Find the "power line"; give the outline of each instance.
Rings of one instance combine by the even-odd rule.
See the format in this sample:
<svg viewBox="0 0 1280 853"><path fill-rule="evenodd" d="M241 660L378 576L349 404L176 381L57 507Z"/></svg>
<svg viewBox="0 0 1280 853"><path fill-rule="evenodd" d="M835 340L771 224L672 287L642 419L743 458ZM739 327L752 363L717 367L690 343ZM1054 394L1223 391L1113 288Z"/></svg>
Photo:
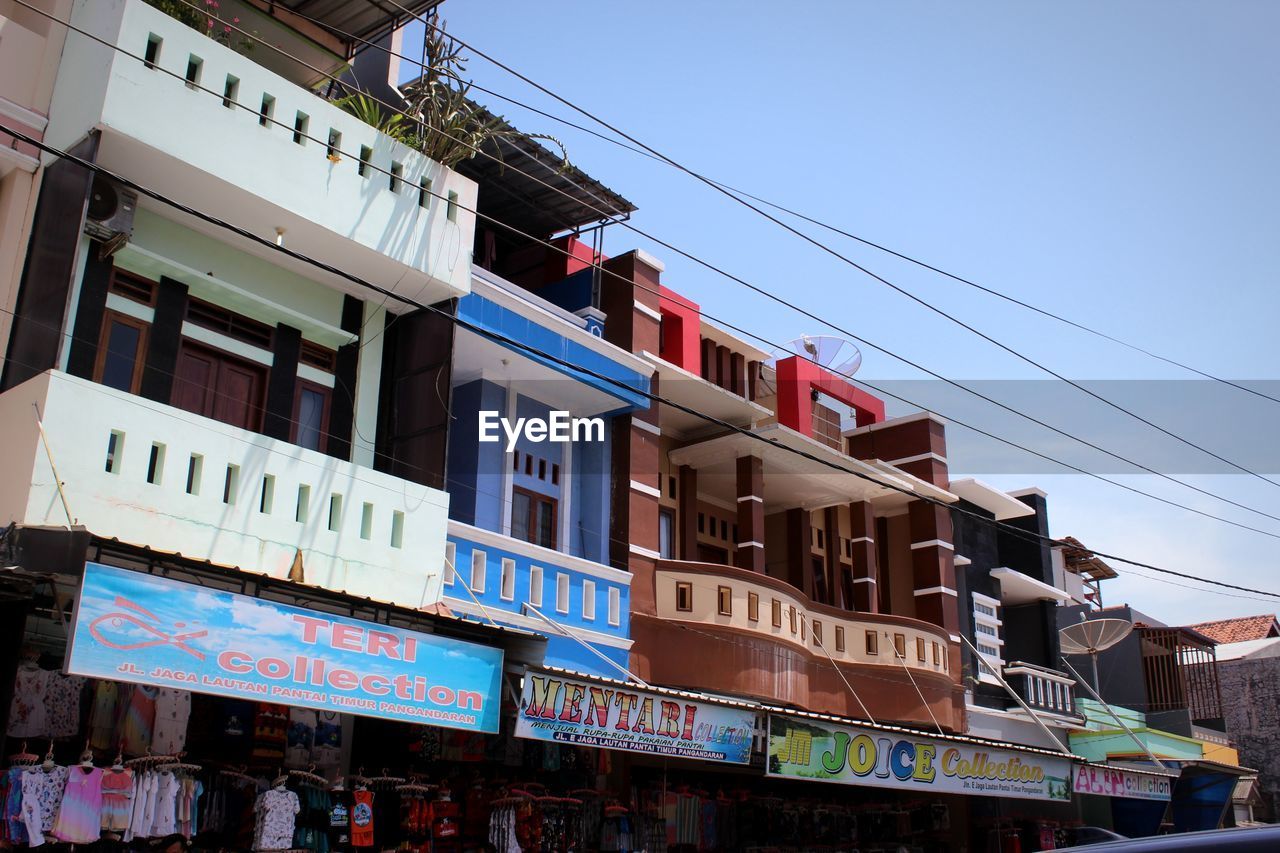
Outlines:
<svg viewBox="0 0 1280 853"><path fill-rule="evenodd" d="M947 416L949 421L1012 447L1098 480L1171 506L1245 530L1274 538L1280 538L1280 534L1277 534L1182 504L1106 477L1075 465L1057 459L1041 452L1001 437L953 417ZM474 209L459 205L460 208L509 232L567 257L572 257L568 251L549 242L538 238L493 217L482 213ZM44 16L121 54L145 63L143 58L69 23L29 5L22 0L15 0L21 5L26 6ZM849 374L833 371L838 375L871 389L885 396L899 401L914 408L923 410L929 408L864 380L857 379ZM702 313L707 319L718 322L730 329L745 335L775 349L781 349L781 345L770 341L757 334L741 328L707 313ZM176 79L181 79L189 87L215 96L222 100L228 100L226 96L198 83L190 83L177 73L156 64L150 67ZM268 123L285 129L291 133L326 146L330 145L331 141L321 140L305 131L300 131L271 116L265 116ZM634 282L619 274L600 267L602 274L649 293L660 296L657 290ZM269 43L261 43L318 73L325 74L321 70ZM986 397L964 386L939 376L949 383L968 391L983 399L989 400L999 407L1020 414L1001 403ZM1164 475L1160 475L1173 482L1227 502L1232 502L1227 499ZM390 171L371 162L364 162L365 167L388 177L397 177ZM232 105L254 113L254 109L231 98ZM443 194L426 188L426 194L438 199L446 200ZM355 159L353 155L334 146L335 153ZM521 171L521 173L551 188L551 185L534 176ZM246 31L233 27L236 31L261 42L261 40ZM1076 438L1071 435L1046 424L1045 426L1069 438ZM1138 467L1142 466L1107 451L1102 451ZM471 146L467 146L489 158L494 156ZM419 118L410 118L425 127L430 127ZM1242 507L1262 515L1267 514L1247 507ZM886 350L882 350L896 358L903 359ZM818 363L804 356L799 356L813 363ZM261 121L264 117L260 113L255 113ZM387 298L385 295L381 303L384 307ZM559 192L565 194L560 188L552 188ZM337 83L337 78L327 75ZM1023 415L1034 422L1041 422ZM384 101L377 102L389 107ZM1074 439L1086 444L1081 438Z"/></svg>
<svg viewBox="0 0 1280 853"><path fill-rule="evenodd" d="M841 473L848 474L875 485L968 517L1011 534L1036 540L1055 547L1070 544L1054 538L1022 529L932 497L916 493L913 489L885 481L861 471L851 469L805 451L772 441L754 432L648 391L634 388L622 380L594 371L523 342L486 329L435 306L417 302L356 275L255 234L241 227L182 203L89 161L49 145L18 130L0 124L0 130L49 154L111 179L161 203L276 252L349 281L368 290L447 319L450 323L496 342L646 398L652 403L661 403L765 445L775 447ZM1280 592L1263 590L1202 577L1099 551L1090 551L1093 555L1169 575L1229 589L1280 599Z"/></svg>
<svg viewBox="0 0 1280 853"><path fill-rule="evenodd" d="M733 193L711 180L686 167L590 112L559 95L461 39L449 34L423 16L412 12L394 0L388 0L391 4L500 68L631 142L643 148L671 166L687 174L817 248L922 306L1032 366L1069 385L1077 390L1167 436L1276 488L1280 488L1280 483L1192 441L1111 400L1030 357L899 285L872 271L863 265ZM821 318L814 317L847 335L851 333ZM794 310L802 310L797 306L778 298ZM626 222L624 226L636 231Z"/></svg>
<svg viewBox="0 0 1280 853"><path fill-rule="evenodd" d="M626 221L616 220L611 220L627 229L656 243L726 278L793 310L802 315L814 320L897 360L945 383L970 394L1001 409L1031 422L1064 437L1153 475L1196 492L1258 515L1274 520L1280 521L1280 517L1255 508L1203 488L1196 486L1104 448L1096 444L1016 409L957 381L944 376L848 330L836 325L828 319L819 316L784 299L761 287L749 282L648 233ZM382 46L345 33L316 19L311 18L302 13L296 13L301 17L314 23L338 35L351 38L362 42L367 45L414 63L419 64L417 61ZM421 118L410 116L383 102L377 102L392 109L423 126L436 131L472 149L474 153L502 163L501 159L491 154L457 139L443 131L432 127L424 122ZM1056 459L1052 459L1034 451L1028 451L1075 471L1088 475L1127 489L1132 490L1125 486L1108 479ZM565 191L515 167L507 167L504 162L504 168L508 168L534 180L551 190L571 198ZM974 430L1022 450L1028 450L1017 444L979 430ZM1250 470L1244 467L1245 472L1257 477L1270 484L1280 486L1280 484ZM1189 509L1182 505L1170 502L1165 499L1153 496L1140 490L1135 490L1139 493L1163 502ZM742 332L753 338L764 341L759 336L749 332ZM1081 387L1064 377L1058 377L1063 381L1077 387ZM1189 443L1180 436L1170 433L1171 436L1185 443ZM1220 458L1224 463L1238 467L1232 461ZM283 54L305 65L303 61L286 53ZM521 233L503 223L497 223L502 227ZM605 212L593 208L594 211L608 218ZM475 50L459 39L455 39L458 43ZM536 240L544 245L557 249L544 241ZM856 380L869 387L875 387L861 380ZM702 314L709 319L716 320L710 314ZM904 400L896 395L887 394L895 399ZM1189 511L1202 515L1201 511L1193 509ZM1237 526L1242 526L1236 523L1228 521L1227 523ZM1083 389L1088 393L1095 396L1094 392ZM927 408L918 404L910 404L922 408ZM742 331L731 325L729 327L738 331ZM576 187L586 190L580 186L569 182ZM244 33L249 37L255 38L252 34ZM1197 445L1191 444L1198 449L1204 450ZM1258 532L1255 528L1243 527ZM1104 399L1109 405L1116 405ZM280 48L272 48L284 53ZM1128 410L1121 409L1126 413L1131 414ZM1158 429L1162 429L1157 425L1151 424ZM246 32L237 28L238 32ZM485 55L476 50L479 55ZM593 262L592 267L598 266ZM16 1L23 4L23 0ZM608 270L601 270L607 274ZM497 62L486 56L491 61ZM318 71L311 66L306 66ZM868 274L874 276L873 272ZM961 424L973 428L966 424Z"/></svg>
<svg viewBox="0 0 1280 853"><path fill-rule="evenodd" d="M803 221L852 240L917 266L1087 333L1208 379L1273 402L1280 403L1280 399L1255 389L1210 373L1094 328L932 264L880 243L853 233L782 204L762 197L714 178L705 178L721 188L745 197ZM661 158L643 149L558 115L546 111L507 95L472 82L471 88L649 159L666 164Z"/></svg>

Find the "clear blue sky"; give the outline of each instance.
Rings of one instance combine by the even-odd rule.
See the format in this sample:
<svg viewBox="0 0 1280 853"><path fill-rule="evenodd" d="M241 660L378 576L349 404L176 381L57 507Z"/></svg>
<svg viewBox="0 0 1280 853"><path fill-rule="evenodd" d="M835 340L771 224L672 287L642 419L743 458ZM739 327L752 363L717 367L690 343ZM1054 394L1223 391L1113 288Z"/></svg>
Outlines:
<svg viewBox="0 0 1280 853"><path fill-rule="evenodd" d="M1280 6L1263 0L1042 3L688 2L449 0L441 8L450 31L698 171L1221 376L1277 379L1280 247L1280 114L1274 103L1280 84ZM487 96L487 104L524 130L561 136L574 163L636 203L635 225L956 379L1031 379L1043 375L673 170ZM1038 484L1050 494L1052 533L1076 535L1092 547L1222 579L1280 590L1273 539L1221 525L1078 476L1031 473L988 478L1005 489ZM1185 374L828 234L814 233L840 251L1070 377L1084 379L1187 378ZM829 331L616 226L606 236L607 253L642 247L667 262L664 283L696 300L708 313L776 340ZM1150 581L1117 564L1123 575L1104 590L1111 603L1129 602L1157 618L1179 622L1277 610L1277 603L1205 594ZM1280 490L1241 476L1197 476L1197 484L1280 516ZM566 109L476 57L467 69L477 83L564 116ZM1144 475L1124 481L1192 506L1280 532L1280 526ZM864 346L864 378L918 378L919 373ZM1231 411L1190 411L1186 423L1233 416ZM1162 410L1160 422L1177 431L1184 426ZM1067 391L1062 405L1093 405ZM953 456L952 474L975 473Z"/></svg>

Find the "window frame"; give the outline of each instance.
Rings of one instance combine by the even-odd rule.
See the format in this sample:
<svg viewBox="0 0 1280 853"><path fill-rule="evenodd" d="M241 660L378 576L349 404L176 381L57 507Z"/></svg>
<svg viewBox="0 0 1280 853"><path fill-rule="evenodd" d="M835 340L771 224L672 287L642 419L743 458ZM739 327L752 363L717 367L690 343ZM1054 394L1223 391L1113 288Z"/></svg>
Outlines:
<svg viewBox="0 0 1280 853"><path fill-rule="evenodd" d="M104 310L93 374L95 383L102 384L108 355L108 346L113 323L118 322L122 325L135 329L139 332L138 347L135 357L128 393L138 395L142 377L147 359L151 323L113 309L108 308Z"/></svg>
<svg viewBox="0 0 1280 853"><path fill-rule="evenodd" d="M717 607L718 615L731 617L733 609L733 592L731 586L719 585L717 589Z"/></svg>
<svg viewBox="0 0 1280 853"><path fill-rule="evenodd" d="M685 613L690 613L693 609L693 586L691 582L687 581L677 581L675 587L675 601L674 603L676 612Z"/></svg>
<svg viewBox="0 0 1280 853"><path fill-rule="evenodd" d="M330 437L330 422L333 398L333 389L312 381L297 377L295 384L290 429L290 442L297 445L299 436L301 407L303 392L308 391L319 394L323 397L321 422L319 430L320 438L318 448L306 448L322 453L327 452L328 441Z"/></svg>
<svg viewBox="0 0 1280 853"><path fill-rule="evenodd" d="M511 534L513 538L520 539L515 534L515 500L517 495L521 495L529 499L529 514L526 520L527 524L526 529L530 537L536 534L537 528L536 522L537 516L536 509L539 501L549 504L551 509L551 540L549 545L539 542L532 538L527 538L519 540L552 550L558 550L559 499L529 489L512 485L512 521Z"/></svg>

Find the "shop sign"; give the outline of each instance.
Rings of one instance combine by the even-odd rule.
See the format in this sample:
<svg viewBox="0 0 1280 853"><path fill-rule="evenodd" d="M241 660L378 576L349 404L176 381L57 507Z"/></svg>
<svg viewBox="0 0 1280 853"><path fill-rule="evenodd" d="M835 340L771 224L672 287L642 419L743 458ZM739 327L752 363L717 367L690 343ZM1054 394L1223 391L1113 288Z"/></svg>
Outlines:
<svg viewBox="0 0 1280 853"><path fill-rule="evenodd" d="M187 689L196 692L482 732L498 732L502 650L305 609L88 562L75 615L67 671L89 677Z"/></svg>
<svg viewBox="0 0 1280 853"><path fill-rule="evenodd" d="M756 713L751 710L692 701L618 685L606 685L545 672L526 670L515 734L524 738L618 750L741 764L750 763Z"/></svg>
<svg viewBox="0 0 1280 853"><path fill-rule="evenodd" d="M1090 765L1078 765L1074 772L1074 793L1136 799L1162 801L1171 801L1173 778L1166 776L1132 772L1110 767Z"/></svg>
<svg viewBox="0 0 1280 853"><path fill-rule="evenodd" d="M1068 759L920 737L906 737L889 732L851 728L827 722L772 715L769 720L767 775L798 779L911 790L923 793L948 793L1049 800L1069 800L1072 767Z"/></svg>

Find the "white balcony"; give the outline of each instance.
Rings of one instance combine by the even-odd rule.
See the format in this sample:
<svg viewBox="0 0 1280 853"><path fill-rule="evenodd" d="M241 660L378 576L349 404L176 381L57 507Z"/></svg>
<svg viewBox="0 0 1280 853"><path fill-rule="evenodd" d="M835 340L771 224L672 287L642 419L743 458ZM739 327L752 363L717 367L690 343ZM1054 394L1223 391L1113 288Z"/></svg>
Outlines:
<svg viewBox="0 0 1280 853"><path fill-rule="evenodd" d="M279 229L288 248L428 303L469 293L476 184L379 132L339 108L260 65L272 47L257 43L246 56L214 41L139 0L75 0L72 23L120 50L70 32L55 89L46 141L57 147L68 148L96 128L102 131L97 162L138 183L274 241ZM324 281L367 299L369 292L334 275ZM271 249L257 246L248 249L290 265ZM372 167L360 168L361 149L369 150ZM333 138L342 154L332 154L326 143ZM395 169L402 178L394 184L387 173ZM196 224L228 241L227 234ZM265 103L274 122L261 117ZM391 300L390 311L407 308ZM141 61L151 55L155 68Z"/></svg>
<svg viewBox="0 0 1280 853"><path fill-rule="evenodd" d="M0 448L0 524L60 527L82 526L96 536L276 578L285 578L301 550L305 583L416 609L440 601L448 507L448 494L51 370L0 395L0 423L6 424L6 440ZM47 452L37 427L36 405L43 418ZM58 495L54 466L67 504Z"/></svg>

